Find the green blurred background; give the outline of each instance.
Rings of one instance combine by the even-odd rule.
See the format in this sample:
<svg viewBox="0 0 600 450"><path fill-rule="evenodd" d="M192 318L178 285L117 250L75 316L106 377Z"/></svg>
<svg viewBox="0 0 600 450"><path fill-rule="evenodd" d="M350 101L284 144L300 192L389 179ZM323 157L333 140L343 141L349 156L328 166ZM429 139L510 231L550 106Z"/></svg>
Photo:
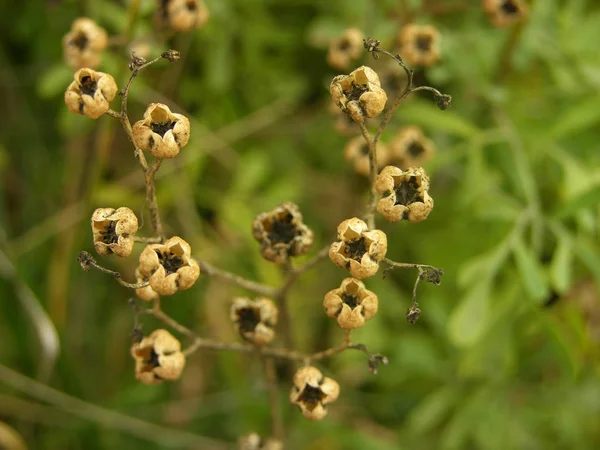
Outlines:
<svg viewBox="0 0 600 450"><path fill-rule="evenodd" d="M277 267L261 258L249 231L253 216L286 200L297 202L316 236L315 251L332 240L338 222L363 211L368 185L346 165L342 152L348 138L335 133L327 85L337 72L326 65L327 43L349 26L358 27L393 51L395 33L408 21L435 25L442 34L442 61L434 67L417 71L416 80L453 95L453 108L442 113L426 94L415 95L400 109L382 140L387 141L400 125L417 124L436 142L438 153L427 165L435 207L427 222L380 224L389 237L388 256L397 261L431 264L446 269L441 286L420 285L421 321L411 326L404 319L416 273L398 271L366 280L380 298L380 313L353 337L391 360L376 376L369 374L364 354L348 351L318 366L341 384L342 394L324 421L311 423L286 402L291 380L281 380L281 398L290 449L596 449L600 447L600 207L600 52L600 5L594 0L533 0L527 22L507 29L493 29L477 0L330 0L206 0L212 18L201 30L166 38L153 31L154 0L142 0L132 36L150 41L153 57L170 47L183 53L179 64L156 63L134 82L129 113L137 121L148 103L159 101L191 116L193 137L177 159L165 162L158 175L158 198L168 233L185 237L197 257L262 283L277 285L283 280ZM191 356L181 381L152 387L137 383L129 350L134 317L127 301L131 293L100 272L83 273L75 260L79 250L93 251L89 219L94 208L127 206L146 218L141 234L151 234L141 175L121 127L109 116L95 121L68 113L62 96L74 73L62 60L61 40L75 18L88 15L114 35L122 34L128 23L128 2L112 0L2 0L0 20L0 372L0 418L21 432L31 449L92 449L230 448L238 436L253 431L269 435L269 410L260 361L248 356L201 351ZM345 273L327 260L300 280L292 292L293 332L300 349L309 353L339 343L344 334L322 311L323 293L338 286ZM228 317L231 297L247 292L202 276L193 288L162 301L165 311L202 335L237 342ZM127 50L111 48L100 69L113 74L121 87L127 78ZM138 254L124 260L98 257L101 263L132 277ZM149 318L143 318L146 333L160 325ZM366 53L359 64L374 62Z"/></svg>

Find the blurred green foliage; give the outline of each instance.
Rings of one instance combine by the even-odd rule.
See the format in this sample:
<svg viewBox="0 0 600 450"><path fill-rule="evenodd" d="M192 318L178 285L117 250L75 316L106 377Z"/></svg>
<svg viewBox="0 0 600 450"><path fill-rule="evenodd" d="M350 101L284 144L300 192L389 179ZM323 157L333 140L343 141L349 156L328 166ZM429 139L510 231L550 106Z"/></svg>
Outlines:
<svg viewBox="0 0 600 450"><path fill-rule="evenodd" d="M153 56L173 47L184 55L178 64L159 63L144 72L133 86L130 115L136 121L150 101L162 101L191 116L193 137L178 159L164 163L158 179L159 204L169 233L184 236L198 257L246 277L274 285L282 282L279 270L261 258L249 231L253 217L287 199L298 203L316 236L315 250L331 241L338 222L361 212L366 200L367 182L351 172L342 158L346 139L334 131L327 86L336 73L324 62L328 41L353 25L393 50L396 31L409 20L436 25L443 37L441 63L430 69L417 71L416 80L453 95L453 108L442 113L425 93L415 95L401 108L382 139L388 140L399 125L419 124L438 146L437 156L427 164L435 207L427 222L380 225L389 237L388 256L396 261L428 263L446 269L441 286L420 285L421 321L412 326L404 322L415 274L398 270L366 281L380 298L380 311L353 339L389 357L390 365L370 376L363 354L347 352L320 366L340 383L343 392L324 421L312 424L287 404L288 378L281 381L281 397L290 449L597 449L600 441L600 221L600 54L598 50L600 7L594 0L534 0L527 22L507 29L492 29L477 0L402 1L206 0L212 19L202 30L167 38L153 31L154 0L142 0L133 36L150 40ZM0 363L91 404L138 419L228 443L253 430L269 435L269 412L260 363L251 357L205 351L191 357L181 382L149 387L136 382L128 349L134 316L127 302L130 293L99 272L82 273L75 260L78 251L92 249L88 218L95 207L125 205L146 216L143 232L150 234L141 176L121 128L108 116L95 121L69 114L61 97L73 74L62 61L61 39L77 16L91 16L113 36L122 33L128 22L128 1L105 0L8 2L2 3L0 58L0 257ZM0 371L0 418L18 428L32 449L212 448L210 443L186 444L156 427L137 433L127 420L110 424L77 410L64 412L51 397L32 389L14 389L9 372ZM292 292L294 336L301 350L311 352L339 343L343 333L322 312L323 293L338 286L345 273L327 261L301 279ZM227 316L232 296L246 293L202 276L194 288L163 301L165 311L203 335L236 341ZM113 74L121 85L127 79L127 50L112 47L101 69ZM99 261L131 276L137 259ZM58 331L60 351L53 357L52 326ZM144 317L145 332L160 325ZM360 63L374 63L366 53Z"/></svg>

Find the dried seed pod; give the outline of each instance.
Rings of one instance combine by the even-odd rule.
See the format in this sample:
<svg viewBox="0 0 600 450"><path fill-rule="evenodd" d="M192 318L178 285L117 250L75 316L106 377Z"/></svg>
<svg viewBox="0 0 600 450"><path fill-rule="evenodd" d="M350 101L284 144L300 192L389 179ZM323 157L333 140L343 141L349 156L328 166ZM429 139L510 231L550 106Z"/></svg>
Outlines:
<svg viewBox="0 0 600 450"><path fill-rule="evenodd" d="M183 32L202 27L208 20L210 15L204 0L159 0L158 18L161 26L169 28L177 32Z"/></svg>
<svg viewBox="0 0 600 450"><path fill-rule="evenodd" d="M378 193L383 195L377 204L377 211L383 215L389 222L395 222L406 219L412 222L418 222L426 219L434 205L433 199L428 195L429 183L429 178L421 167L412 167L404 171L397 167L387 166L382 171L376 180L375 186Z"/></svg>
<svg viewBox="0 0 600 450"><path fill-rule="evenodd" d="M181 375L185 366L185 356L181 351L181 343L167 331L163 329L158 329L151 333L148 337L144 337L139 343L134 343L131 348L131 354L136 362L136 367L135 371L137 379L146 384L160 384L166 380L170 381L178 379Z"/></svg>
<svg viewBox="0 0 600 450"><path fill-rule="evenodd" d="M342 282L339 288L330 291L325 295L323 303L327 317L336 318L339 326L344 329L355 329L361 327L377 313L378 309L378 299L376 294L366 289L364 283L353 278L346 278Z"/></svg>
<svg viewBox="0 0 600 450"><path fill-rule="evenodd" d="M414 66L430 67L438 61L440 56L439 43L440 39L440 35L436 28L430 25L422 26L411 24L404 27L399 33L398 38L400 49L400 53L405 61Z"/></svg>
<svg viewBox="0 0 600 450"><path fill-rule="evenodd" d="M342 70L347 68L352 62L360 57L364 50L363 41L364 36L362 32L355 28L350 28L345 30L343 34L338 38L331 41L328 52L327 59L328 63L333 67Z"/></svg>
<svg viewBox="0 0 600 450"><path fill-rule="evenodd" d="M365 118L370 118L378 116L384 110L387 99L387 95L381 87L379 78L376 72L367 66L362 66L347 75L339 75L334 78L330 86L330 93L335 104L342 110L348 113L355 122L364 122Z"/></svg>
<svg viewBox="0 0 600 450"><path fill-rule="evenodd" d="M322 420L327 414L327 405L333 402L338 398L340 390L339 385L336 381L328 377L324 377L316 367L306 366L301 368L295 373L293 381L293 387L290 393L290 399L291 403L298 405L305 418L312 420Z"/></svg>
<svg viewBox="0 0 600 450"><path fill-rule="evenodd" d="M86 67L94 69L100 65L102 52L107 47L108 39L106 31L89 18L81 17L74 21L69 32L63 38L63 55L68 65L75 69Z"/></svg>
<svg viewBox="0 0 600 450"><path fill-rule="evenodd" d="M99 208L95 210L91 218L91 225L95 250L101 255L107 255L114 254L121 257L126 257L131 254L134 244L134 236L138 229L138 220L132 210L126 207L121 207L116 210L112 208Z"/></svg>
<svg viewBox="0 0 600 450"><path fill-rule="evenodd" d="M344 155L346 160L357 174L369 177L370 173L369 148L362 136L356 136L346 144ZM380 142L377 146L377 153L376 157L377 161L377 172L389 162L390 154L388 147L384 144Z"/></svg>
<svg viewBox="0 0 600 450"><path fill-rule="evenodd" d="M65 93L65 102L70 111L77 114L81 114L91 118L96 119L108 111L110 102L115 98L118 89L113 77L107 73L97 72L88 68L83 68L74 73L74 81L70 84Z"/></svg>
<svg viewBox="0 0 600 450"><path fill-rule="evenodd" d="M173 294L179 290L184 290L190 288L195 282L199 276L200 270L198 263L191 256L191 248L189 244L178 236L169 238L164 244L148 244L141 254L139 260L139 273L143 276L147 276L151 287L157 294L165 296Z"/></svg>
<svg viewBox="0 0 600 450"><path fill-rule="evenodd" d="M528 12L527 5L521 0L483 0L482 7L487 14L493 26L498 28L502 28L510 26L522 20L526 17Z"/></svg>
<svg viewBox="0 0 600 450"><path fill-rule="evenodd" d="M260 251L263 257L278 264L284 264L289 258L304 254L309 250L313 242L313 233L302 221L302 215L297 205L291 202L284 202L272 211L259 214L254 220L252 226L253 237L260 243Z"/></svg>
<svg viewBox="0 0 600 450"><path fill-rule="evenodd" d="M133 125L133 134L135 143L137 147L144 151L150 151L156 158L173 158L179 154L180 149L188 143L190 135L190 122L188 118L183 115L171 112L168 106L157 103L153 103L149 105L144 114L144 119L137 122Z"/></svg>
<svg viewBox="0 0 600 450"><path fill-rule="evenodd" d="M137 297L143 300L148 302L156 300L161 297L154 291L150 285L147 286L142 288L135 289ZM138 266L135 271L135 275L136 277L137 283L144 283L149 282L150 276L142 274Z"/></svg>
<svg viewBox="0 0 600 450"><path fill-rule="evenodd" d="M273 301L267 298L259 298L253 300L243 297L234 299L231 309L231 319L237 332L245 339L259 346L264 345L272 341L275 336L275 327L278 317L278 310Z"/></svg>
<svg viewBox="0 0 600 450"><path fill-rule="evenodd" d="M250 434L243 436L238 439L239 450L283 450L283 443L278 440L273 438L269 438L265 439L261 437L256 433L250 433Z"/></svg>
<svg viewBox="0 0 600 450"><path fill-rule="evenodd" d="M380 261L384 258L387 251L387 237L384 232L377 230L370 230L365 222L357 218L344 220L337 228L338 236L339 240L331 244L329 251L329 256L333 263L344 269L349 270L350 274L355 278L361 279L372 276L378 271Z"/></svg>
<svg viewBox="0 0 600 450"><path fill-rule="evenodd" d="M425 137L421 129L415 126L407 126L402 128L397 132L389 143L390 151L390 161L395 165L405 170L413 166L420 166L434 155L435 151L435 144L429 139Z"/></svg>

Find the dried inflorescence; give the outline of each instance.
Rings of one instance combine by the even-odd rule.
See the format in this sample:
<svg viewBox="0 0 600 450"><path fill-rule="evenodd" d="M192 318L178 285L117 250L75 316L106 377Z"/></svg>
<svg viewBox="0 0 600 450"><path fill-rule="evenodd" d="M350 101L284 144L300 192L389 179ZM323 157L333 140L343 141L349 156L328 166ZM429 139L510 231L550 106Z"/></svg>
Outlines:
<svg viewBox="0 0 600 450"><path fill-rule="evenodd" d="M72 25L71 30L63 38L63 51L64 57L68 65L75 69L86 67L94 69L100 65L102 52L107 46L108 40L106 31L92 20L88 18L83 17L75 20Z"/></svg>
<svg viewBox="0 0 600 450"><path fill-rule="evenodd" d="M143 300L148 302L158 300L160 296L156 291L154 291L150 285L146 286L135 290L137 297ZM138 284L143 283L149 283L150 276L148 274L144 275L141 272L139 266L135 271L136 281Z"/></svg>
<svg viewBox="0 0 600 450"><path fill-rule="evenodd" d="M322 420L327 414L327 405L333 402L338 398L340 390L338 383L331 378L323 376L321 372L316 368L311 366L305 366L297 371L294 376L293 383L294 385L290 393L290 399L291 403L298 405L306 418L312 420Z"/></svg>
<svg viewBox="0 0 600 450"><path fill-rule="evenodd" d="M339 288L330 291L325 295L323 303L326 313L329 317L337 319L338 325L344 329L355 329L361 327L378 312L378 299L376 294L366 289L364 283L353 278L346 278L342 282Z"/></svg>
<svg viewBox="0 0 600 450"><path fill-rule="evenodd" d="M231 319L237 332L245 339L259 346L264 345L272 341L275 336L275 327L278 317L278 310L273 301L267 298L258 298L254 300L243 297L234 299L231 309Z"/></svg>
<svg viewBox="0 0 600 450"><path fill-rule="evenodd" d="M376 72L372 69L366 66L362 66L347 75L339 75L334 78L330 86L330 93L335 104L342 110L348 113L355 122L364 122L365 118L377 117L384 110L387 99L387 95L381 87L379 78Z"/></svg>
<svg viewBox="0 0 600 450"><path fill-rule="evenodd" d="M250 433L250 434L243 436L238 439L239 450L283 450L283 443L277 439L271 438L263 438L256 433Z"/></svg>
<svg viewBox="0 0 600 450"><path fill-rule="evenodd" d="M493 26L500 28L508 27L524 19L528 12L526 4L521 0L483 0L482 7L487 14Z"/></svg>
<svg viewBox="0 0 600 450"><path fill-rule="evenodd" d="M435 154L435 144L429 139L425 137L421 129L415 126L407 126L402 128L397 132L389 143L390 151L390 159L393 164L405 170L413 166L422 166L424 162L430 159Z"/></svg>
<svg viewBox="0 0 600 450"><path fill-rule="evenodd" d="M83 68L74 73L74 81L70 84L65 93L65 102L70 111L77 114L81 114L91 118L96 119L108 111L110 102L115 98L118 89L114 79L111 75L93 70L88 68Z"/></svg>
<svg viewBox="0 0 600 450"><path fill-rule="evenodd" d="M364 50L363 41L364 36L362 32L355 28L350 28L345 30L343 34L338 38L331 41L328 52L327 59L328 63L333 67L339 69L346 69L352 62L360 57Z"/></svg>
<svg viewBox="0 0 600 450"><path fill-rule="evenodd" d="M159 0L159 21L162 26L170 28L175 31L179 32L183 32L202 27L209 19L209 13L204 0Z"/></svg>
<svg viewBox="0 0 600 450"><path fill-rule="evenodd" d="M356 136L346 144L344 155L346 160L351 166L356 173L365 176L370 176L369 147L362 136ZM382 168L389 162L390 154L388 147L382 143L377 144L377 153L376 157L378 170Z"/></svg>
<svg viewBox="0 0 600 450"><path fill-rule="evenodd" d="M377 177L375 185L377 192L382 195L377 204L377 211L383 215L389 222L396 222L405 219L415 223L426 219L434 205L433 199L428 195L429 183L429 178L421 167L412 167L404 171L396 166L386 166Z"/></svg>
<svg viewBox="0 0 600 450"><path fill-rule="evenodd" d="M131 348L131 354L136 362L135 374L137 379L146 384L159 384L166 380L171 381L179 378L185 366L185 356L181 351L181 343L167 331L163 329L157 329L148 336L143 338L139 343L134 343Z"/></svg>
<svg viewBox="0 0 600 450"><path fill-rule="evenodd" d="M439 45L440 35L436 28L430 25L421 26L413 24L403 27L398 36L400 48L400 53L405 61L414 66L430 67L439 60L440 54Z"/></svg>
<svg viewBox="0 0 600 450"><path fill-rule="evenodd" d="M144 151L150 151L156 158L173 158L179 154L180 149L188 143L190 135L190 120L182 114L172 113L168 106L160 103L153 103L149 105L144 114L144 119L137 122L133 126L133 134L136 146Z"/></svg>
<svg viewBox="0 0 600 450"><path fill-rule="evenodd" d="M313 233L302 221L302 215L297 205L291 202L284 202L272 211L259 214L254 220L252 226L253 237L260 243L260 251L263 257L278 264L283 264L291 257L302 255L308 251L313 242Z"/></svg>
<svg viewBox="0 0 600 450"><path fill-rule="evenodd" d="M91 225L95 250L101 255L107 255L114 254L121 257L126 257L131 254L134 244L134 236L138 229L138 220L132 210L126 207L121 207L116 210L112 208L99 208L95 210L91 218Z"/></svg>
<svg viewBox="0 0 600 450"><path fill-rule="evenodd" d="M370 230L365 222L357 218L352 218L344 221L338 226L337 231L339 240L331 244L329 251L329 256L332 262L342 268L348 270L353 277L360 279L372 276L378 271L380 261L385 257L387 250L387 237L384 232L377 230Z"/></svg>
<svg viewBox="0 0 600 450"><path fill-rule="evenodd" d="M151 287L158 295L171 295L180 290L184 290L190 288L195 282L199 276L200 270L198 263L191 256L191 248L189 244L178 236L169 238L164 244L148 244L141 254L139 260L139 274L143 277L147 277Z"/></svg>

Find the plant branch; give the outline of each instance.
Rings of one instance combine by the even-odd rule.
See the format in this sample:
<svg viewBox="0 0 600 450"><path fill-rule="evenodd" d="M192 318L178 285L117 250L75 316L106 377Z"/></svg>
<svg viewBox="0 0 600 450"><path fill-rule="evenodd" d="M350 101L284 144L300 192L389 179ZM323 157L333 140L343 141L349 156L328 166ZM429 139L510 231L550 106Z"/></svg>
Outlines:
<svg viewBox="0 0 600 450"><path fill-rule="evenodd" d="M246 279L240 276L218 268L205 261L200 260L198 263L201 269L201 274L215 277L253 292L257 294L269 297L274 297L278 291L275 288Z"/></svg>
<svg viewBox="0 0 600 450"><path fill-rule="evenodd" d="M277 384L277 375L273 359L269 359L262 355L262 359L269 398L269 405L271 416L271 433L277 440L284 441L284 430L279 399L279 396Z"/></svg>
<svg viewBox="0 0 600 450"><path fill-rule="evenodd" d="M88 271L92 268L96 269L104 273L111 275L121 285L127 288L132 289L137 289L145 287L149 285L149 282L137 283L130 283L123 280L122 275L118 272L105 268L99 265L93 257L88 252L82 251L78 254L77 260L81 266L84 271Z"/></svg>

